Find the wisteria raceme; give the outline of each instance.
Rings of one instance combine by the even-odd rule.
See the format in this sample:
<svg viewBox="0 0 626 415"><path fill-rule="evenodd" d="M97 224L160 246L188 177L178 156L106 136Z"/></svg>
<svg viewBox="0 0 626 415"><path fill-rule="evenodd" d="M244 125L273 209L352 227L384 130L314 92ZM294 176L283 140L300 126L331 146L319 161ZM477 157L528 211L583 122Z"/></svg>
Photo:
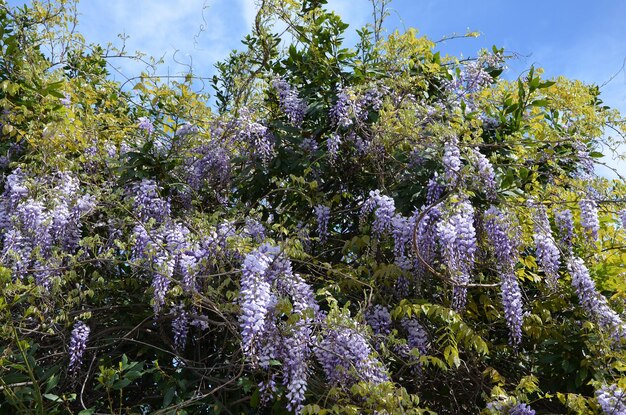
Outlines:
<svg viewBox="0 0 626 415"><path fill-rule="evenodd" d="M429 337L427 332L417 319L411 318L404 318L400 321L402 325L407 332L407 344L411 349L415 348L423 355L428 353L429 345Z"/></svg>
<svg viewBox="0 0 626 415"><path fill-rule="evenodd" d="M69 348L69 355L70 359L69 364L69 371L74 372L80 368L90 332L90 328L83 321L79 321L74 324L71 334Z"/></svg>
<svg viewBox="0 0 626 415"><path fill-rule="evenodd" d="M242 311L240 318L244 350L248 359L253 365L269 370L269 359L277 359L282 362L283 374L283 381L288 391L289 409L298 412L304 399L308 376L308 362L313 342L312 328L311 323L316 319L319 308L315 300L313 291L300 275L293 273L290 262L280 256L280 248L265 244L245 257L242 273L240 300ZM280 297L289 297L293 306L292 313L299 315L299 319L288 328L284 328L278 315L274 315L274 307Z"/></svg>
<svg viewBox="0 0 626 415"><path fill-rule="evenodd" d="M330 215L330 208L326 206L322 205L317 205L314 210L316 216L318 227L317 229L320 240L323 243L326 239L328 235L328 226Z"/></svg>
<svg viewBox="0 0 626 415"><path fill-rule="evenodd" d="M154 180L144 179L142 181L134 185L132 189L135 196L134 201L134 207L141 221L146 222L150 219L154 219L158 222L162 222L168 218L170 214L170 205L169 201L162 199L158 193L160 189Z"/></svg>
<svg viewBox="0 0 626 415"><path fill-rule="evenodd" d="M572 285L578 296L581 305L598 324L609 332L616 341L626 338L626 325L621 319L617 313L611 309L605 297L596 290L595 284L589 273L589 272L582 259L576 257L572 257L568 259L567 267L572 279Z"/></svg>
<svg viewBox="0 0 626 415"><path fill-rule="evenodd" d="M560 266L560 252L552 235L552 231L550 225L547 214L543 206L537 206L531 201L529 204L534 214L534 239L535 243L537 260L546 275L548 283L555 288L559 277L558 271Z"/></svg>
<svg viewBox="0 0 626 415"><path fill-rule="evenodd" d="M517 347L521 341L522 334L523 312L523 307L521 291L517 278L514 272L515 265L517 261L517 249L510 235L510 221L505 217L503 213L494 206L491 206L485 213L484 225L496 259L496 268L499 274L501 282L501 296L504 309L505 317L509 331L509 341L512 346Z"/></svg>
<svg viewBox="0 0 626 415"><path fill-rule="evenodd" d="M139 117L137 127L142 130L146 131L150 135L153 131L154 133L154 128L153 124L149 118L144 116L145 117Z"/></svg>
<svg viewBox="0 0 626 415"><path fill-rule="evenodd" d="M509 342L513 347L517 347L521 343L522 335L523 313L523 305L521 292L516 275L512 272L506 272L501 275L501 290L502 302L504 307L505 317L509 330Z"/></svg>
<svg viewBox="0 0 626 415"><path fill-rule="evenodd" d="M528 405L524 403L521 403L514 406L509 410L508 415L535 415L536 412Z"/></svg>
<svg viewBox="0 0 626 415"><path fill-rule="evenodd" d="M342 88L337 95L337 101L330 111L330 116L335 125L342 127L348 127L353 124L353 117L361 112L356 101L354 92L349 88Z"/></svg>
<svg viewBox="0 0 626 415"><path fill-rule="evenodd" d="M269 312L276 300L275 296L271 291L271 280L266 273L277 253L275 248L265 243L258 249L247 255L243 264L240 293L241 315L239 319L242 332L242 340L244 352L254 364L264 357L257 355L261 340L264 334L266 320Z"/></svg>
<svg viewBox="0 0 626 415"><path fill-rule="evenodd" d="M494 206L492 206L484 213L484 226L494 252L495 257L497 261L496 265L499 271L504 272L511 271L514 267L517 261L517 249L510 235L510 222L501 211Z"/></svg>
<svg viewBox="0 0 626 415"><path fill-rule="evenodd" d="M588 177L592 175L594 170L594 162L590 155L587 145L580 141L573 139L573 147L576 152L578 168L581 177Z"/></svg>
<svg viewBox="0 0 626 415"><path fill-rule="evenodd" d="M600 227L598 216L597 205L595 201L590 199L582 199L579 203L581 218L581 225L586 232L593 237L594 240L597 240Z"/></svg>
<svg viewBox="0 0 626 415"><path fill-rule="evenodd" d="M214 188L216 187L220 188L225 186L230 180L231 164L230 153L224 148L215 144L201 145L193 151L194 155L189 161L189 171L188 182L192 189L198 191L206 187Z"/></svg>
<svg viewBox="0 0 626 415"><path fill-rule="evenodd" d="M337 157L340 145L342 141L338 133L333 133L327 140L327 147L328 155L330 163L334 163Z"/></svg>
<svg viewBox="0 0 626 415"><path fill-rule="evenodd" d="M626 209L625 209L618 211L618 215L619 217L621 222L622 228L626 229Z"/></svg>
<svg viewBox="0 0 626 415"><path fill-rule="evenodd" d="M427 186L427 190L426 201L427 205L431 205L438 201L442 196L445 189L438 181L438 177L435 172L435 176L429 180Z"/></svg>
<svg viewBox="0 0 626 415"><path fill-rule="evenodd" d="M557 211L554 216L556 225L558 230L559 239L565 251L571 251L573 242L574 230L574 221L572 213L570 209L564 209L566 210Z"/></svg>
<svg viewBox="0 0 626 415"><path fill-rule="evenodd" d="M387 307L377 304L365 313L365 319L376 335L386 335L390 333L391 323L391 316L387 308Z"/></svg>
<svg viewBox="0 0 626 415"><path fill-rule="evenodd" d="M382 106L383 102L382 100L383 96L382 92L377 88L370 88L363 95L359 97L356 104L356 108L358 109L357 117L362 121L366 120L368 115L368 107L376 111L380 110Z"/></svg>
<svg viewBox="0 0 626 415"><path fill-rule="evenodd" d="M446 218L437 224L437 229L439 242L442 252L442 256L454 281L457 285L453 288L453 307L457 310L461 310L465 307L467 288L463 286L469 283L471 279L471 273L474 263L474 258L477 248L476 232L473 224L474 218L474 209L469 201L465 200L458 203L454 206L451 214Z"/></svg>
<svg viewBox="0 0 626 415"><path fill-rule="evenodd" d="M607 385L606 384L596 390L595 395L597 400L605 415L626 415L626 391L618 386L617 384Z"/></svg>
<svg viewBox="0 0 626 415"><path fill-rule="evenodd" d="M472 149L470 153L470 159L474 167L477 172L481 187L489 199L494 199L496 195L496 190L495 173L491 162L477 149Z"/></svg>
<svg viewBox="0 0 626 415"><path fill-rule="evenodd" d="M373 352L366 338L354 328L338 326L329 327L322 341L317 344L314 350L315 354L323 369L329 382L333 385L341 385L345 387L349 387L356 382L361 381L376 383L381 383L389 380L388 375L378 359L372 356Z"/></svg>
<svg viewBox="0 0 626 415"><path fill-rule="evenodd" d="M375 218L372 225L374 234L379 237L385 232L390 230L392 226L392 222L395 212L395 203L393 199L388 196L382 195L380 194L380 190L370 191L369 197L363 205L361 211L362 216L367 215L374 211Z"/></svg>
<svg viewBox="0 0 626 415"><path fill-rule="evenodd" d="M190 123L184 123L176 130L175 135L176 136L180 137L185 136L190 134L194 134L199 132L199 128L196 126Z"/></svg>
<svg viewBox="0 0 626 415"><path fill-rule="evenodd" d="M266 230L262 223L256 220L251 218L247 218L245 224L244 232L257 242L261 242L265 237Z"/></svg>
<svg viewBox="0 0 626 415"><path fill-rule="evenodd" d="M291 86L285 79L276 78L272 81L272 85L277 92L280 106L290 122L293 126L300 127L304 119L306 108L306 103L299 97L296 89Z"/></svg>
<svg viewBox="0 0 626 415"><path fill-rule="evenodd" d="M454 139L446 142L444 148L444 154L442 160L444 168L444 173L446 181L449 186L454 186L458 182L462 163L460 157L460 151L458 145L458 140Z"/></svg>
<svg viewBox="0 0 626 415"><path fill-rule="evenodd" d="M248 109L244 108L240 110L238 124L238 133L237 137L239 141L247 145L249 154L255 158L260 158L264 163L268 163L274 154L274 146L275 138L267 127L260 123L253 120L252 115Z"/></svg>
<svg viewBox="0 0 626 415"><path fill-rule="evenodd" d="M319 148L317 141L315 139L307 137L303 139L302 143L300 144L300 148L306 152L311 154L317 152Z"/></svg>
<svg viewBox="0 0 626 415"><path fill-rule="evenodd" d="M393 216L391 223L392 233L394 241L394 252L396 264L406 269L406 267L401 265L408 262L406 256L407 252L407 248L409 245L413 234L414 222L414 217L407 218L399 214Z"/></svg>
<svg viewBox="0 0 626 415"><path fill-rule="evenodd" d="M437 252L437 224L441 218L442 214L439 206L434 206L429 208L423 208L428 210L422 217L417 226L416 233L416 269L419 275L423 277L426 274L427 266L433 267ZM413 222L417 221L420 214L417 210L413 216Z"/></svg>
<svg viewBox="0 0 626 415"><path fill-rule="evenodd" d="M172 313L174 317L172 321L172 329L174 336L174 346L179 350L184 350L186 344L189 328L189 316L183 305L180 305L172 308Z"/></svg>

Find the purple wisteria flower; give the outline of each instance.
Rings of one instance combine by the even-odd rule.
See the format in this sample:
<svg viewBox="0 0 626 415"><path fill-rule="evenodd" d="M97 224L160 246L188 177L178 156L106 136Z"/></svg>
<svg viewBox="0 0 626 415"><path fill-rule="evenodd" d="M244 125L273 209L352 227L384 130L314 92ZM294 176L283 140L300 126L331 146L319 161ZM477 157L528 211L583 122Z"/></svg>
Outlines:
<svg viewBox="0 0 626 415"><path fill-rule="evenodd" d="M160 188L154 180L144 179L132 187L132 191L135 195L134 202L134 206L139 218L142 222L146 222L151 219L161 222L165 221L170 216L170 202L160 197L159 193Z"/></svg>
<svg viewBox="0 0 626 415"><path fill-rule="evenodd" d="M611 385L604 385L598 389L595 393L596 398L602 409L605 415L626 415L626 391L618 386L616 383Z"/></svg>
<svg viewBox="0 0 626 415"><path fill-rule="evenodd" d="M263 163L269 163L274 154L274 149L275 139L270 130L266 126L259 122L253 120L251 112L248 109L244 108L240 110L237 125L238 132L237 137L238 141L247 145L250 157L261 159Z"/></svg>
<svg viewBox="0 0 626 415"><path fill-rule="evenodd" d="M154 127L152 121L147 117L143 116L138 118L138 122L137 127L142 130L148 132L146 133L150 134L154 132Z"/></svg>
<svg viewBox="0 0 626 415"><path fill-rule="evenodd" d="M277 78L272 81L272 86L277 92L280 106L291 124L296 127L300 127L304 119L305 113L307 106L305 102L300 98L296 89L291 86L288 82L279 78Z"/></svg>
<svg viewBox="0 0 626 415"><path fill-rule="evenodd" d="M528 405L524 403L519 403L511 408L508 413L508 415L535 415L536 412Z"/></svg>
<svg viewBox="0 0 626 415"><path fill-rule="evenodd" d="M437 255L438 223L442 216L441 208L438 204L437 206L427 207L421 209L429 209L422 217L417 224L416 235L416 247L417 249L415 261L416 265L415 268L421 277L425 276L427 272L428 266L433 266ZM413 223L417 222L420 215L420 211L416 211L413 216Z"/></svg>
<svg viewBox="0 0 626 415"><path fill-rule="evenodd" d="M176 136L180 137L188 135L197 133L201 130L195 125L190 123L184 123L176 130L175 135Z"/></svg>
<svg viewBox="0 0 626 415"><path fill-rule="evenodd" d="M471 149L470 154L470 160L477 173L480 187L489 199L492 200L496 198L496 190L495 173L492 165L488 158L481 153L478 149Z"/></svg>
<svg viewBox="0 0 626 415"><path fill-rule="evenodd" d="M462 167L462 163L460 157L460 151L458 145L458 140L455 138L446 142L444 146L444 154L442 160L444 170L444 174L447 184L452 187L458 182L460 175L460 171Z"/></svg>
<svg viewBox="0 0 626 415"><path fill-rule="evenodd" d="M352 125L354 116L360 114L361 111L356 100L354 92L349 88L342 88L337 95L337 101L330 111L330 115L331 119L335 125L346 128Z"/></svg>
<svg viewBox="0 0 626 415"><path fill-rule="evenodd" d="M452 278L456 285L453 289L453 308L457 310L461 310L465 307L467 288L463 286L467 284L471 281L471 273L474 263L474 258L477 248L476 232L474 226L474 209L469 201L465 200L454 205L449 216L438 223L437 228L439 243L442 253L442 258L445 263Z"/></svg>
<svg viewBox="0 0 626 415"><path fill-rule="evenodd" d="M189 327L190 318L189 318L188 314L183 305L178 305L180 306L173 307L171 311L174 316L172 323L172 329L174 336L174 344L177 350L183 350L186 344Z"/></svg>
<svg viewBox="0 0 626 415"><path fill-rule="evenodd" d="M557 226L559 237L560 242L565 251L570 252L572 248L573 244L574 228L574 221L572 213L570 209L564 209L566 210L557 211L554 217L556 226Z"/></svg>
<svg viewBox="0 0 626 415"><path fill-rule="evenodd" d="M373 352L366 338L359 331L350 327L334 326L328 328L323 339L315 346L315 354L323 369L329 382L333 385L341 385L347 388L359 381L371 382L376 384L388 381L389 377L381 363L373 356Z"/></svg>
<svg viewBox="0 0 626 415"><path fill-rule="evenodd" d="M368 324L376 335L386 335L390 333L391 323L391 316L386 306L379 305L375 305L365 313L365 319Z"/></svg>
<svg viewBox="0 0 626 415"><path fill-rule="evenodd" d="M600 227L598 216L597 205L595 201L590 199L582 199L579 203L581 219L581 225L586 232L595 240L597 240Z"/></svg>
<svg viewBox="0 0 626 415"><path fill-rule="evenodd" d="M418 320L413 318L404 318L400 321L402 325L407 332L407 345L412 349L417 349L419 353L423 355L428 353L429 345L429 338L428 333Z"/></svg>
<svg viewBox="0 0 626 415"><path fill-rule="evenodd" d="M369 192L369 197L363 205L361 209L361 215L364 216L374 212L375 218L372 225L374 234L378 237L392 229L392 222L395 212L395 202L391 197L380 194L380 190L374 190Z"/></svg>
<svg viewBox="0 0 626 415"><path fill-rule="evenodd" d="M314 339L312 328L313 321L317 320L319 308L315 300L313 291L300 275L293 273L290 261L281 257L281 249L266 243L246 256L243 264L240 295L241 314L239 319L242 336L243 349L248 361L252 366L270 370L270 360L275 359L282 363L282 378L287 390L288 408L297 412L300 410L307 387L308 372L308 363ZM292 313L299 317L295 322L287 324L282 321L282 312L275 308L282 297L288 297L292 305Z"/></svg>
<svg viewBox="0 0 626 415"><path fill-rule="evenodd" d="M618 212L618 215L621 222L622 228L626 229L626 209L623 209Z"/></svg>
<svg viewBox="0 0 626 415"><path fill-rule="evenodd" d="M523 310L522 296L520 286L514 271L515 265L517 261L517 249L510 235L512 233L510 221L505 217L503 213L494 206L491 206L485 213L484 225L496 259L496 268L500 277L501 283L501 293L505 316L506 321L509 328L509 341L512 346L516 347L520 344L522 336Z"/></svg>
<svg viewBox="0 0 626 415"><path fill-rule="evenodd" d="M318 229L318 235L322 244L325 241L328 235L328 226L330 215L330 208L326 206L322 205L317 205L314 210L316 217L318 226L317 231Z"/></svg>
<svg viewBox="0 0 626 415"><path fill-rule="evenodd" d="M407 252L409 248L414 228L414 216L408 218L396 213L391 220L391 226L394 243L394 249L395 261L398 266L403 269L408 270L411 266L410 262L407 257Z"/></svg>
<svg viewBox="0 0 626 415"><path fill-rule="evenodd" d="M339 151L339 147L342 142L341 138L338 133L333 133L327 140L327 145L328 157L331 164L335 162Z"/></svg>
<svg viewBox="0 0 626 415"><path fill-rule="evenodd" d="M90 332L90 328L82 321L75 322L75 324L71 334L69 349L69 355L70 359L69 364L69 368L70 372L74 372L78 370L82 364L83 355L86 349L86 346Z"/></svg>
<svg viewBox="0 0 626 415"><path fill-rule="evenodd" d="M626 337L626 326L617 313L611 309L605 297L596 290L595 283L591 277L587 268L582 259L576 257L572 257L568 259L567 267L572 279L572 285L579 299L581 305L592 318L597 321L600 326L609 332L616 341Z"/></svg>
<svg viewBox="0 0 626 415"><path fill-rule="evenodd" d="M536 250L537 261L545 273L548 283L555 288L559 277L558 271L560 266L560 252L552 235L552 232L547 214L543 206L534 204L532 201L528 203L533 210L534 216L534 238Z"/></svg>

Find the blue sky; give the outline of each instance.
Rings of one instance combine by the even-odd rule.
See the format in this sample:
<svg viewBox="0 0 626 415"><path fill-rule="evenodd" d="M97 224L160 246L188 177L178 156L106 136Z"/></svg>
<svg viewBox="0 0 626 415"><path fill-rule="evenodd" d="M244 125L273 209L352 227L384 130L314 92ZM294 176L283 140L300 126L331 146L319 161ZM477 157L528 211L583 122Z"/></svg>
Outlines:
<svg viewBox="0 0 626 415"><path fill-rule="evenodd" d="M562 75L601 85L616 75L612 81L602 87L602 100L626 114L626 74L621 70L626 58L626 2L606 0L585 1L577 0L508 0L393 0L389 5L391 14L386 23L388 31L416 27L420 33L435 40L476 30L482 35L478 38L449 40L440 44L441 51L459 56L475 56L478 50L496 45L517 54L518 58L509 62L506 77L515 78L532 65L544 68L546 77ZM167 62L160 73L178 74L186 70L183 65L175 63L173 59L192 66L196 75L207 76L213 73L213 63L224 58L232 49L241 47L240 40L247 32L253 21L255 12L254 0L83 0L79 3L80 21L79 30L89 42L122 44L117 35L123 33L127 36L126 51L139 50L153 56L164 57ZM371 0L329 0L329 7L337 12L350 25L348 43L355 42L354 31L371 20ZM121 71L113 74L120 80L138 74L142 67L128 60L121 59L112 63ZM24 0L8 0L9 5L23 4Z"/></svg>

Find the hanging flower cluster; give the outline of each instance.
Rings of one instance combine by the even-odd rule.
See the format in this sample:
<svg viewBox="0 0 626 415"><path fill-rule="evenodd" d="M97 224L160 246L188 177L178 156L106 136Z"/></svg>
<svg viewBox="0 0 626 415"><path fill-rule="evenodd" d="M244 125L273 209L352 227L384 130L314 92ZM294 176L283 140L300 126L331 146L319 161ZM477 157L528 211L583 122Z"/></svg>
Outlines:
<svg viewBox="0 0 626 415"><path fill-rule="evenodd" d="M63 172L38 180L48 189L43 198L34 196L27 187L27 176L21 169L17 169L7 177L2 201L0 203L0 232L3 240L1 253L6 265L10 267L15 277L22 278L29 274L33 275L37 284L49 289L51 282L51 278L60 274L60 270L65 260L77 250L81 236L82 218L95 207L95 199L87 194L81 196L79 182L71 173Z"/></svg>
<svg viewBox="0 0 626 415"><path fill-rule="evenodd" d="M374 234L379 237L386 232L392 229L392 222L395 212L395 202L391 197L380 194L380 190L374 190L369 192L369 197L363 205L361 209L361 215L364 216L374 212L375 218L372 225Z"/></svg>
<svg viewBox="0 0 626 415"><path fill-rule="evenodd" d="M277 92L280 106L291 124L296 127L300 127L304 119L305 113L307 106L305 102L299 97L296 89L291 86L288 82L280 78L275 78L272 82L272 86Z"/></svg>
<svg viewBox="0 0 626 415"><path fill-rule="evenodd" d="M75 324L71 334L69 346L69 370L73 372L77 371L82 364L83 355L86 349L87 340L89 339L90 329L82 320L75 323Z"/></svg>
<svg viewBox="0 0 626 415"><path fill-rule="evenodd" d="M600 326L607 330L612 336L617 341L626 337L626 326L617 313L611 309L605 297L596 290L595 284L589 273L589 272L582 259L575 257L568 258L567 267L572 279L572 285L577 295L582 306L592 318L596 320Z"/></svg>
<svg viewBox="0 0 626 415"><path fill-rule="evenodd" d="M471 204L468 200L464 200L457 203L451 210L448 216L444 218L437 225L437 229L442 257L455 284L453 291L453 307L457 310L461 310L465 307L467 291L466 285L471 281L471 273L474 263L474 256L477 250L477 245L476 232L474 226L474 210Z"/></svg>
<svg viewBox="0 0 626 415"><path fill-rule="evenodd" d="M595 392L596 398L605 415L626 415L626 391L618 386L616 383L611 385L604 385Z"/></svg>
<svg viewBox="0 0 626 415"><path fill-rule="evenodd" d="M292 273L290 262L282 257L280 248L266 243L246 256L243 263L240 295L241 315L239 320L242 336L243 349L250 364L268 370L271 359L282 362L283 371L282 377L288 391L289 409L298 411L303 401L307 386L309 356L313 342L312 322L319 318L318 313L319 307L315 301L313 292L300 275ZM279 299L286 298L291 300L292 307L291 314L300 316L294 324L284 324L280 318L283 313Z"/></svg>
<svg viewBox="0 0 626 415"><path fill-rule="evenodd" d="M534 214L534 238L536 250L537 261L542 268L547 278L548 283L555 287L559 277L558 272L560 265L560 253L552 234L552 232L547 214L543 206L539 206L531 202L529 202Z"/></svg>
<svg viewBox="0 0 626 415"><path fill-rule="evenodd" d="M485 218L484 225L496 259L496 267L501 279L501 289L502 301L504 308L506 321L509 328L509 341L512 346L517 347L521 341L522 334L523 312L523 308L521 290L514 271L517 260L517 250L511 237L511 224L504 214L493 205L485 213Z"/></svg>

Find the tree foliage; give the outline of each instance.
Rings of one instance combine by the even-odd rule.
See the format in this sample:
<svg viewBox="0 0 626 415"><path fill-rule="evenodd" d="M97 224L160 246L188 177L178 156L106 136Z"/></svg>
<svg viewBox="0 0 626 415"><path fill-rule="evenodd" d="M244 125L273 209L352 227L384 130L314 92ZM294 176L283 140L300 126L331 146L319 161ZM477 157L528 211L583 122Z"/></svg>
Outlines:
<svg viewBox="0 0 626 415"><path fill-rule="evenodd" d="M197 76L161 79L150 70L122 84L111 79L108 65L125 51L88 43L75 30L76 3L63 0L0 8L1 187L0 218L0 408L3 413L153 414L283 413L322 414L488 413L493 414L574 413L623 413L626 403L624 300L626 296L626 188L623 180L608 180L593 174L602 150L616 147L625 125L619 113L603 105L597 86L563 78L547 79L534 67L512 82L501 77L509 57L497 47L463 60L437 52L437 44L413 30L381 36L387 2L375 3L375 22L358 30L359 44L349 48L342 40L349 27L320 0L263 1L242 51L233 51L210 80L213 94L197 90ZM281 37L274 26L286 27Z"/></svg>

